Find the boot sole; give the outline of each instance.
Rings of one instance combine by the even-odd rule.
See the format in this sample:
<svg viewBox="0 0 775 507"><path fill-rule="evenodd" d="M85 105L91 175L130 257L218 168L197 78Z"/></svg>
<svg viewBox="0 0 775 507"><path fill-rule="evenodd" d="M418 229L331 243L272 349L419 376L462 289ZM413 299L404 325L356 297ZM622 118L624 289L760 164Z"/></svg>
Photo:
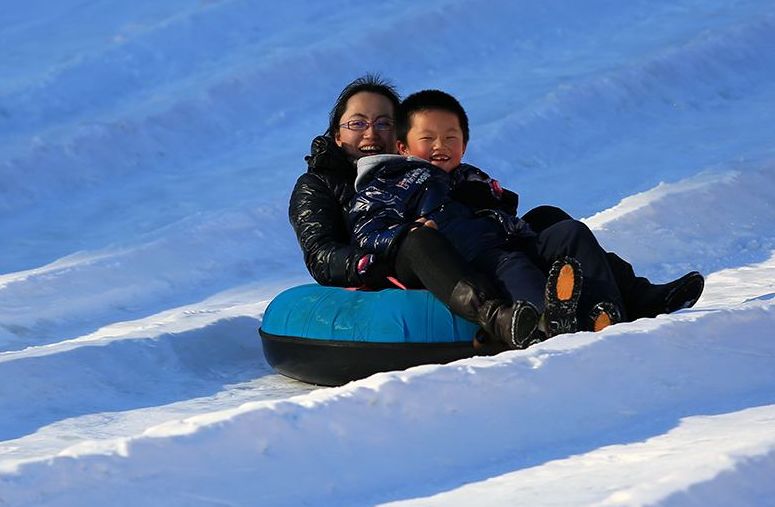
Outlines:
<svg viewBox="0 0 775 507"><path fill-rule="evenodd" d="M593 331L598 332L612 325L612 320L606 312L601 312L595 319L593 325Z"/></svg>
<svg viewBox="0 0 775 507"><path fill-rule="evenodd" d="M573 296L573 290L576 285L575 280L575 273L572 266L568 264L563 264L557 277L556 291L557 299L561 301L569 301Z"/></svg>
<svg viewBox="0 0 775 507"><path fill-rule="evenodd" d="M544 313L547 335L551 337L561 334L577 332L578 328L577 308L583 281L580 263L571 257L567 257L554 262L549 272L545 293L545 308Z"/></svg>
<svg viewBox="0 0 775 507"><path fill-rule="evenodd" d="M530 339L537 329L539 318L538 312L532 304L525 302L521 302L519 308L512 313L512 320L511 324L512 334L512 345L517 349L523 349L537 342L537 340Z"/></svg>
<svg viewBox="0 0 775 507"><path fill-rule="evenodd" d="M666 298L665 313L672 313L679 310L693 307L701 296L704 289L704 278L700 273L695 271L687 274L678 281L682 282L668 294Z"/></svg>
<svg viewBox="0 0 775 507"><path fill-rule="evenodd" d="M590 317L592 323L591 327L594 332L602 331L604 329L614 324L621 322L621 315L617 307L613 303L607 302L601 302L593 307Z"/></svg>

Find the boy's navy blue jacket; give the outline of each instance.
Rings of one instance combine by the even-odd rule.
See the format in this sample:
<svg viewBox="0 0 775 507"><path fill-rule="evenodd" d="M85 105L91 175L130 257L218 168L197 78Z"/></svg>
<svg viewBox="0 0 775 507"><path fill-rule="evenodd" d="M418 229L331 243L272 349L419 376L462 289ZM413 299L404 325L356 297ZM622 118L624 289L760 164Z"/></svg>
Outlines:
<svg viewBox="0 0 775 507"><path fill-rule="evenodd" d="M434 220L442 233L449 239L466 259L470 260L484 248L501 245L510 241L536 236L527 224L516 216L518 194L501 188L496 181L474 166L462 164L448 174L422 159L397 155L376 155L362 158L358 161L358 175L355 182L356 194L353 198L348 219L355 245L371 252L384 255L392 259L404 235L411 229L418 218L423 217Z"/></svg>

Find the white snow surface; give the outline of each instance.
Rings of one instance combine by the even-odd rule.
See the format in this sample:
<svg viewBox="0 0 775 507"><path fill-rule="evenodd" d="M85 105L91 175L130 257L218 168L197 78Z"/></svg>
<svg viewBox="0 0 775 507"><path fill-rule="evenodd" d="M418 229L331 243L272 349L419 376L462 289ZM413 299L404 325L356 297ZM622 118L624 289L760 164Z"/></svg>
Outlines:
<svg viewBox="0 0 775 507"><path fill-rule="evenodd" d="M290 0L272 5L241 0L27 1L0 8L0 445L0 505L330 506L609 505L775 505L775 122L775 4L766 0L500 1L448 0L371 2ZM325 130L328 111L343 84L368 71L383 73L405 94L424 88L441 88L457 95L469 112L473 134L465 158L520 193L522 213L538 204L557 204L590 224L604 246L631 261L638 273L661 283L697 268L707 276L706 292L695 308L587 333L560 336L527 350L384 373L337 388L318 388L279 376L266 364L257 332L267 303L282 289L310 281L287 219L287 200L313 136Z"/></svg>

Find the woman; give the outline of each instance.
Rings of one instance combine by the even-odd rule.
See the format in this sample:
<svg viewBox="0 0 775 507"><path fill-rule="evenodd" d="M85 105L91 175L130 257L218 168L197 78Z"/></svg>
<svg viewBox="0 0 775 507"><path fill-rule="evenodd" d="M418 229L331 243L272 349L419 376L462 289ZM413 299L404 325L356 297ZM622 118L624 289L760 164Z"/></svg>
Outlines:
<svg viewBox="0 0 775 507"><path fill-rule="evenodd" d="M376 76L366 75L346 85L330 112L327 132L313 140L311 154L307 156L308 170L299 177L291 195L289 217L303 252L306 267L320 285L379 288L390 286L386 276L393 274L407 287L426 288L455 312L480 325L486 333L512 348L523 348L538 340L517 341L518 311L484 280L470 269L447 241L431 227L418 227L407 233L396 249L381 259L352 245L346 223L346 214L354 192L355 162L362 156L396 152L395 113L401 102L393 86ZM702 276L694 272L666 285L654 285L644 278L635 277L632 267L614 254L608 254L609 262L624 299L626 314L631 318L657 315L693 305L702 291ZM570 217L557 207L538 207L522 217L538 231Z"/></svg>
<svg viewBox="0 0 775 507"><path fill-rule="evenodd" d="M299 178L291 195L289 217L303 251L305 263L315 280L322 285L381 288L391 285L386 277L393 274L407 287L428 289L454 312L480 325L485 333L510 348L524 348L539 339L538 335L527 341L522 328L530 325L520 320L521 308L514 306L468 268L452 246L428 223L428 227L420 225L407 233L396 249L381 259L352 245L346 223L346 213L354 193L355 163L362 156L395 152L396 136L393 122L400 101L394 87L375 76L367 75L352 82L343 90L330 114L328 131L313 140L311 154L307 157L308 171Z"/></svg>

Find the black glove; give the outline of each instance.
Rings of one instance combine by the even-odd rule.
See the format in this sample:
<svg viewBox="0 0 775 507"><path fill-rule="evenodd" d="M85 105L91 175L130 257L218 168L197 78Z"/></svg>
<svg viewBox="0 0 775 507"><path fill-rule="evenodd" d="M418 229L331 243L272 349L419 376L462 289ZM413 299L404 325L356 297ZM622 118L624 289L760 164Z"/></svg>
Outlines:
<svg viewBox="0 0 775 507"><path fill-rule="evenodd" d="M310 169L340 169L344 167L352 167L352 164L343 150L335 143L334 139L328 136L318 136L313 139L310 150L310 154L304 157Z"/></svg>
<svg viewBox="0 0 775 507"><path fill-rule="evenodd" d="M375 254L366 254L360 258L357 267L357 271L363 285L368 288L373 289L379 289L393 287L393 284L386 278L393 275L390 263L380 259Z"/></svg>
<svg viewBox="0 0 775 507"><path fill-rule="evenodd" d="M491 204L493 197L489 186L487 183L479 181L464 181L457 184L452 191L452 198L475 209L492 208Z"/></svg>
<svg viewBox="0 0 775 507"><path fill-rule="evenodd" d="M512 192L502 189L496 180L475 180L463 181L456 184L452 192L453 199L462 203L476 210L485 209L499 209L511 213L515 213L517 205L517 196Z"/></svg>

